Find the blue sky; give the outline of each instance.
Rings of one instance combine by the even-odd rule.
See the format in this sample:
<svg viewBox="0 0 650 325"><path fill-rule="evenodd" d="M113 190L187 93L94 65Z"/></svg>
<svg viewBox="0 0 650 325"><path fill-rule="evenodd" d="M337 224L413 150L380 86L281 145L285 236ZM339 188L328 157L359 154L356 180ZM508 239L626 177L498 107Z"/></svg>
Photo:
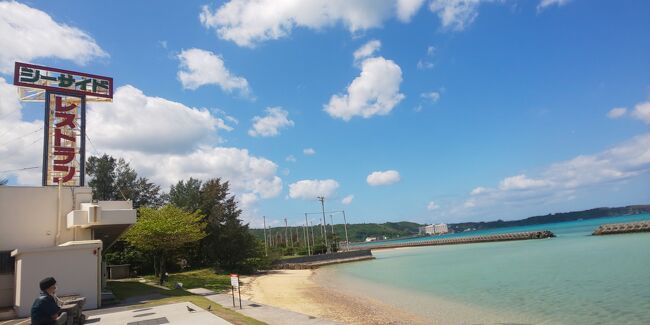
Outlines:
<svg viewBox="0 0 650 325"><path fill-rule="evenodd" d="M326 195L326 210L345 210L351 222L416 221L421 223L524 218L533 215L597 207L650 203L650 6L647 1L592 1L578 0L506 1L441 0L276 2L272 1L209 1L174 2L120 1L109 2L53 1L1 2L0 20L0 132L9 143L0 142L0 169L12 184L38 185L40 169L16 170L40 165L39 131L24 137L42 124L42 103L17 103L12 83L13 61L22 61L114 77L116 92L114 103L89 105L89 154L106 152L129 161L138 172L166 188L178 179L220 177L230 180L244 208L246 220L258 225L263 215L276 223L286 216L293 225L305 220L303 213L320 211L316 195Z"/></svg>

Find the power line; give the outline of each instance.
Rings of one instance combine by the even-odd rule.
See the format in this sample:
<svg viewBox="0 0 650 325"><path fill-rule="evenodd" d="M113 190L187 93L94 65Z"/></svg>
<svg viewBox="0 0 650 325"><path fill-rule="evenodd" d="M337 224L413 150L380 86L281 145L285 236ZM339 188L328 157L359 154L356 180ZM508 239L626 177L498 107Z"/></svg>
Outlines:
<svg viewBox="0 0 650 325"><path fill-rule="evenodd" d="M7 113L4 115L0 116L0 120L15 113L16 112L20 111L21 109L21 107L20 107L16 109Z"/></svg>
<svg viewBox="0 0 650 325"><path fill-rule="evenodd" d="M25 137L40 131L43 130L43 127L39 127L39 129L33 131L23 135L17 137L5 142L1 144L0 145L1 146L3 146L16 140L18 140Z"/></svg>
<svg viewBox="0 0 650 325"><path fill-rule="evenodd" d="M41 168L41 166L36 166L32 167L27 167L18 169L8 170L0 171L0 173L7 173L19 171L28 170L32 169Z"/></svg>

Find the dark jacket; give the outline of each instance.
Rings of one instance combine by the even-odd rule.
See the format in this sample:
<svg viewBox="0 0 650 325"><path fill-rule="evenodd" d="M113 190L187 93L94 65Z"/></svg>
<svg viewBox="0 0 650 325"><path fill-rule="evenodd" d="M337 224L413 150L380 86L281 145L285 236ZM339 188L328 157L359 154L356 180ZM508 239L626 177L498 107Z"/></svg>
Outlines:
<svg viewBox="0 0 650 325"><path fill-rule="evenodd" d="M35 299L31 309L31 324L36 325L53 325L57 322L51 317L59 314L60 308L53 297L45 292L41 292L40 298Z"/></svg>

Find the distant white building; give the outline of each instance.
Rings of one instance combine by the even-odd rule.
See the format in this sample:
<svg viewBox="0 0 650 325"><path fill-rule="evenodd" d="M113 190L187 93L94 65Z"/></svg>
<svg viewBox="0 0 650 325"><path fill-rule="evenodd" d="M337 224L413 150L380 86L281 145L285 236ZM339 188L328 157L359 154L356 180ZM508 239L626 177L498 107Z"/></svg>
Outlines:
<svg viewBox="0 0 650 325"><path fill-rule="evenodd" d="M445 234L449 232L447 224L442 223L440 224L435 224L429 225L422 227L420 227L420 235L436 235Z"/></svg>

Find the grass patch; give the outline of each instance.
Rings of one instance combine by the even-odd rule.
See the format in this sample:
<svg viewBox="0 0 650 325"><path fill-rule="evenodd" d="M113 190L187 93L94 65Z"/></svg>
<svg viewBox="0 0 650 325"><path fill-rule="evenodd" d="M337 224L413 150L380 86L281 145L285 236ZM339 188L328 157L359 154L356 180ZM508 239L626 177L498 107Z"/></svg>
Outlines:
<svg viewBox="0 0 650 325"><path fill-rule="evenodd" d="M259 321L226 308L202 296L196 295L181 289L166 290L135 281L108 281L108 286L115 296L121 300L128 298L153 294L159 294L166 297L154 300L141 304L134 305L133 308L140 308L148 306L153 306L181 302L190 302L204 309L211 305L211 312L227 321L236 325L265 325L266 323Z"/></svg>
<svg viewBox="0 0 650 325"><path fill-rule="evenodd" d="M189 289L196 288L206 288L218 292L228 290L230 289L230 275L217 274L209 268L179 273L171 273L163 285L173 290L175 284L179 282L183 284L183 288ZM159 278L152 276L145 276L144 278L149 281L156 283L159 283Z"/></svg>

